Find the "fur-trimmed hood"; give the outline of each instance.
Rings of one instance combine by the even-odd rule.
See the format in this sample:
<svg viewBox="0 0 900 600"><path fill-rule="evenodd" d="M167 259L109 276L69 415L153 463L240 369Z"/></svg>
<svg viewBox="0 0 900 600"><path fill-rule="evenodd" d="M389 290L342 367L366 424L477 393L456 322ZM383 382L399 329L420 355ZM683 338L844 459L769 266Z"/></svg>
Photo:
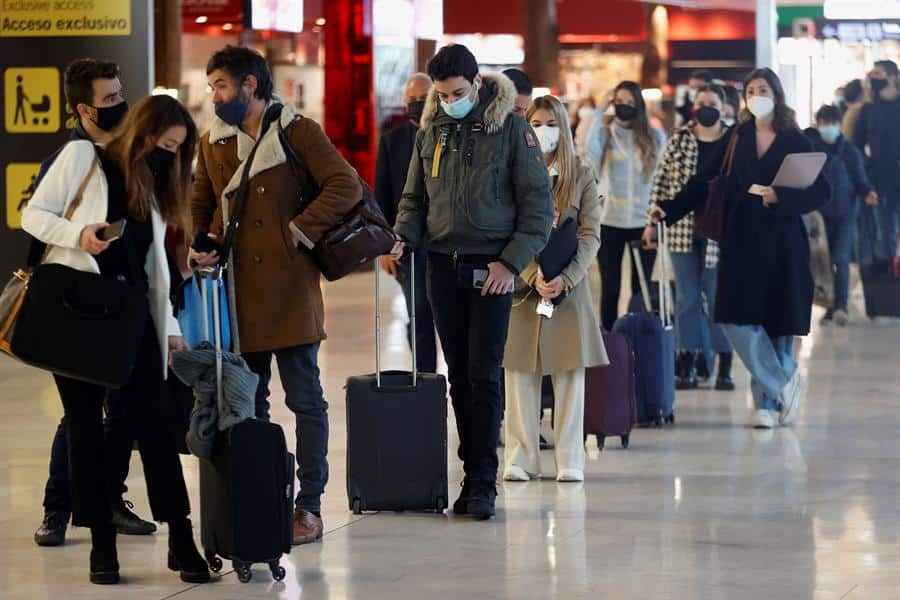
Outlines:
<svg viewBox="0 0 900 600"><path fill-rule="evenodd" d="M501 73L482 74L483 81L479 93L479 104L473 111L477 111L484 125L487 134L494 135L500 132L507 117L513 110L517 93L513 82L506 76ZM421 121L422 128L426 129L442 119L450 119L441 108L436 88L432 88L426 102Z"/></svg>

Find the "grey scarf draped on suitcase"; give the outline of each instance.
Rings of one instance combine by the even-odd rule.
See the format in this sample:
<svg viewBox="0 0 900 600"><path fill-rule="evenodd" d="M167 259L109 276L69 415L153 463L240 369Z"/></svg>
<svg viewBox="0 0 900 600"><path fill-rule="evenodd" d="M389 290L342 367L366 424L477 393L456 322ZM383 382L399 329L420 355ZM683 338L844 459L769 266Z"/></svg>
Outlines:
<svg viewBox="0 0 900 600"><path fill-rule="evenodd" d="M208 342L201 342L193 350L173 353L172 358L172 370L183 382L194 389L195 403L191 414L187 445L193 455L203 458L211 458L216 434L255 416L255 398L259 377L251 371L244 360L235 354L226 352L222 354L222 372L223 394L217 403L216 394L216 349Z"/></svg>

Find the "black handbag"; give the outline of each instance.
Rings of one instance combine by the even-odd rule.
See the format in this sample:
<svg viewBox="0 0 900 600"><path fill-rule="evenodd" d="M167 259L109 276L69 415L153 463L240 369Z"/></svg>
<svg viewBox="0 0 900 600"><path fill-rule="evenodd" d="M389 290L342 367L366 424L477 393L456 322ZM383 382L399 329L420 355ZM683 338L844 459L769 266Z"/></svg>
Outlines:
<svg viewBox="0 0 900 600"><path fill-rule="evenodd" d="M25 272L24 288L10 326L7 331L10 353L22 362L57 374L110 388L119 388L127 383L132 373L149 312L145 291L98 274L80 271L61 264L39 264L32 272ZM64 216L69 219L81 201L86 184L97 167L96 159ZM48 245L43 256L51 249Z"/></svg>
<svg viewBox="0 0 900 600"><path fill-rule="evenodd" d="M367 183L358 175L363 197L337 225L324 234L311 250L312 257L317 266L328 281L335 281L355 271L362 265L382 255L390 253L396 241L396 237L391 226L387 222ZM320 191L304 162L294 149L284 130L279 123L279 138L287 156L292 169L302 191L305 209L312 200L317 197Z"/></svg>

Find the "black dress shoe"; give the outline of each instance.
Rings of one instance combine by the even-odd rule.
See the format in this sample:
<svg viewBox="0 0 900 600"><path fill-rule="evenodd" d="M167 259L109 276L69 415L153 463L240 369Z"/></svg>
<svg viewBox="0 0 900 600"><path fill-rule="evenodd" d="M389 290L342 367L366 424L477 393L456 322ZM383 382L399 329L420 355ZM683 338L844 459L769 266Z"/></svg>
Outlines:
<svg viewBox="0 0 900 600"><path fill-rule="evenodd" d="M472 485L472 490L466 508L466 513L478 520L485 520L489 519L496 514L495 503L497 494L495 482L491 481L475 481Z"/></svg>
<svg viewBox="0 0 900 600"><path fill-rule="evenodd" d="M540 435L539 438L539 449L542 450L546 450L553 449L553 445L546 440L543 436L544 435Z"/></svg>
<svg viewBox="0 0 900 600"><path fill-rule="evenodd" d="M100 527L91 527L92 548L90 554L90 581L95 584L102 585L118 584L120 580L116 546L116 529L110 524L106 524Z"/></svg>
<svg viewBox="0 0 900 600"><path fill-rule="evenodd" d="M134 506L129 500L121 500L111 508L112 512L112 523L115 527L118 533L128 535L148 535L157 531L157 527L154 523L146 521L137 516L132 510Z"/></svg>
<svg viewBox="0 0 900 600"><path fill-rule="evenodd" d="M187 583L206 583L210 581L210 573L208 565L197 549L193 536L190 519L184 518L169 522L169 539L168 568L173 571L180 572L180 579Z"/></svg>
<svg viewBox="0 0 900 600"><path fill-rule="evenodd" d="M69 513L60 511L46 511L42 523L34 535L34 539L37 545L47 547L64 545L65 541L67 526L70 517Z"/></svg>
<svg viewBox="0 0 900 600"><path fill-rule="evenodd" d="M461 492L458 498L454 503L453 508L453 513L457 515L464 515L468 514L467 510L468 502L471 496L472 488L472 483L469 479L464 479Z"/></svg>

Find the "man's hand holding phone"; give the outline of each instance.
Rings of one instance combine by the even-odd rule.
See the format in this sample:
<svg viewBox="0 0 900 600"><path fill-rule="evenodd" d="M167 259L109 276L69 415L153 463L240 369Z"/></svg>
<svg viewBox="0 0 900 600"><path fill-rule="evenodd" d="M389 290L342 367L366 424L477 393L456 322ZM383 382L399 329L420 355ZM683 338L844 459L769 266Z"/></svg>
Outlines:
<svg viewBox="0 0 900 600"><path fill-rule="evenodd" d="M502 262L492 262L488 264L488 274L484 282L481 293L482 296L493 295L502 295L510 293L513 288L515 280L515 276Z"/></svg>
<svg viewBox="0 0 900 600"><path fill-rule="evenodd" d="M189 255L189 260L194 263L200 266L209 266L219 262L219 247L216 241L216 236L211 233L205 233L199 230L192 239Z"/></svg>

